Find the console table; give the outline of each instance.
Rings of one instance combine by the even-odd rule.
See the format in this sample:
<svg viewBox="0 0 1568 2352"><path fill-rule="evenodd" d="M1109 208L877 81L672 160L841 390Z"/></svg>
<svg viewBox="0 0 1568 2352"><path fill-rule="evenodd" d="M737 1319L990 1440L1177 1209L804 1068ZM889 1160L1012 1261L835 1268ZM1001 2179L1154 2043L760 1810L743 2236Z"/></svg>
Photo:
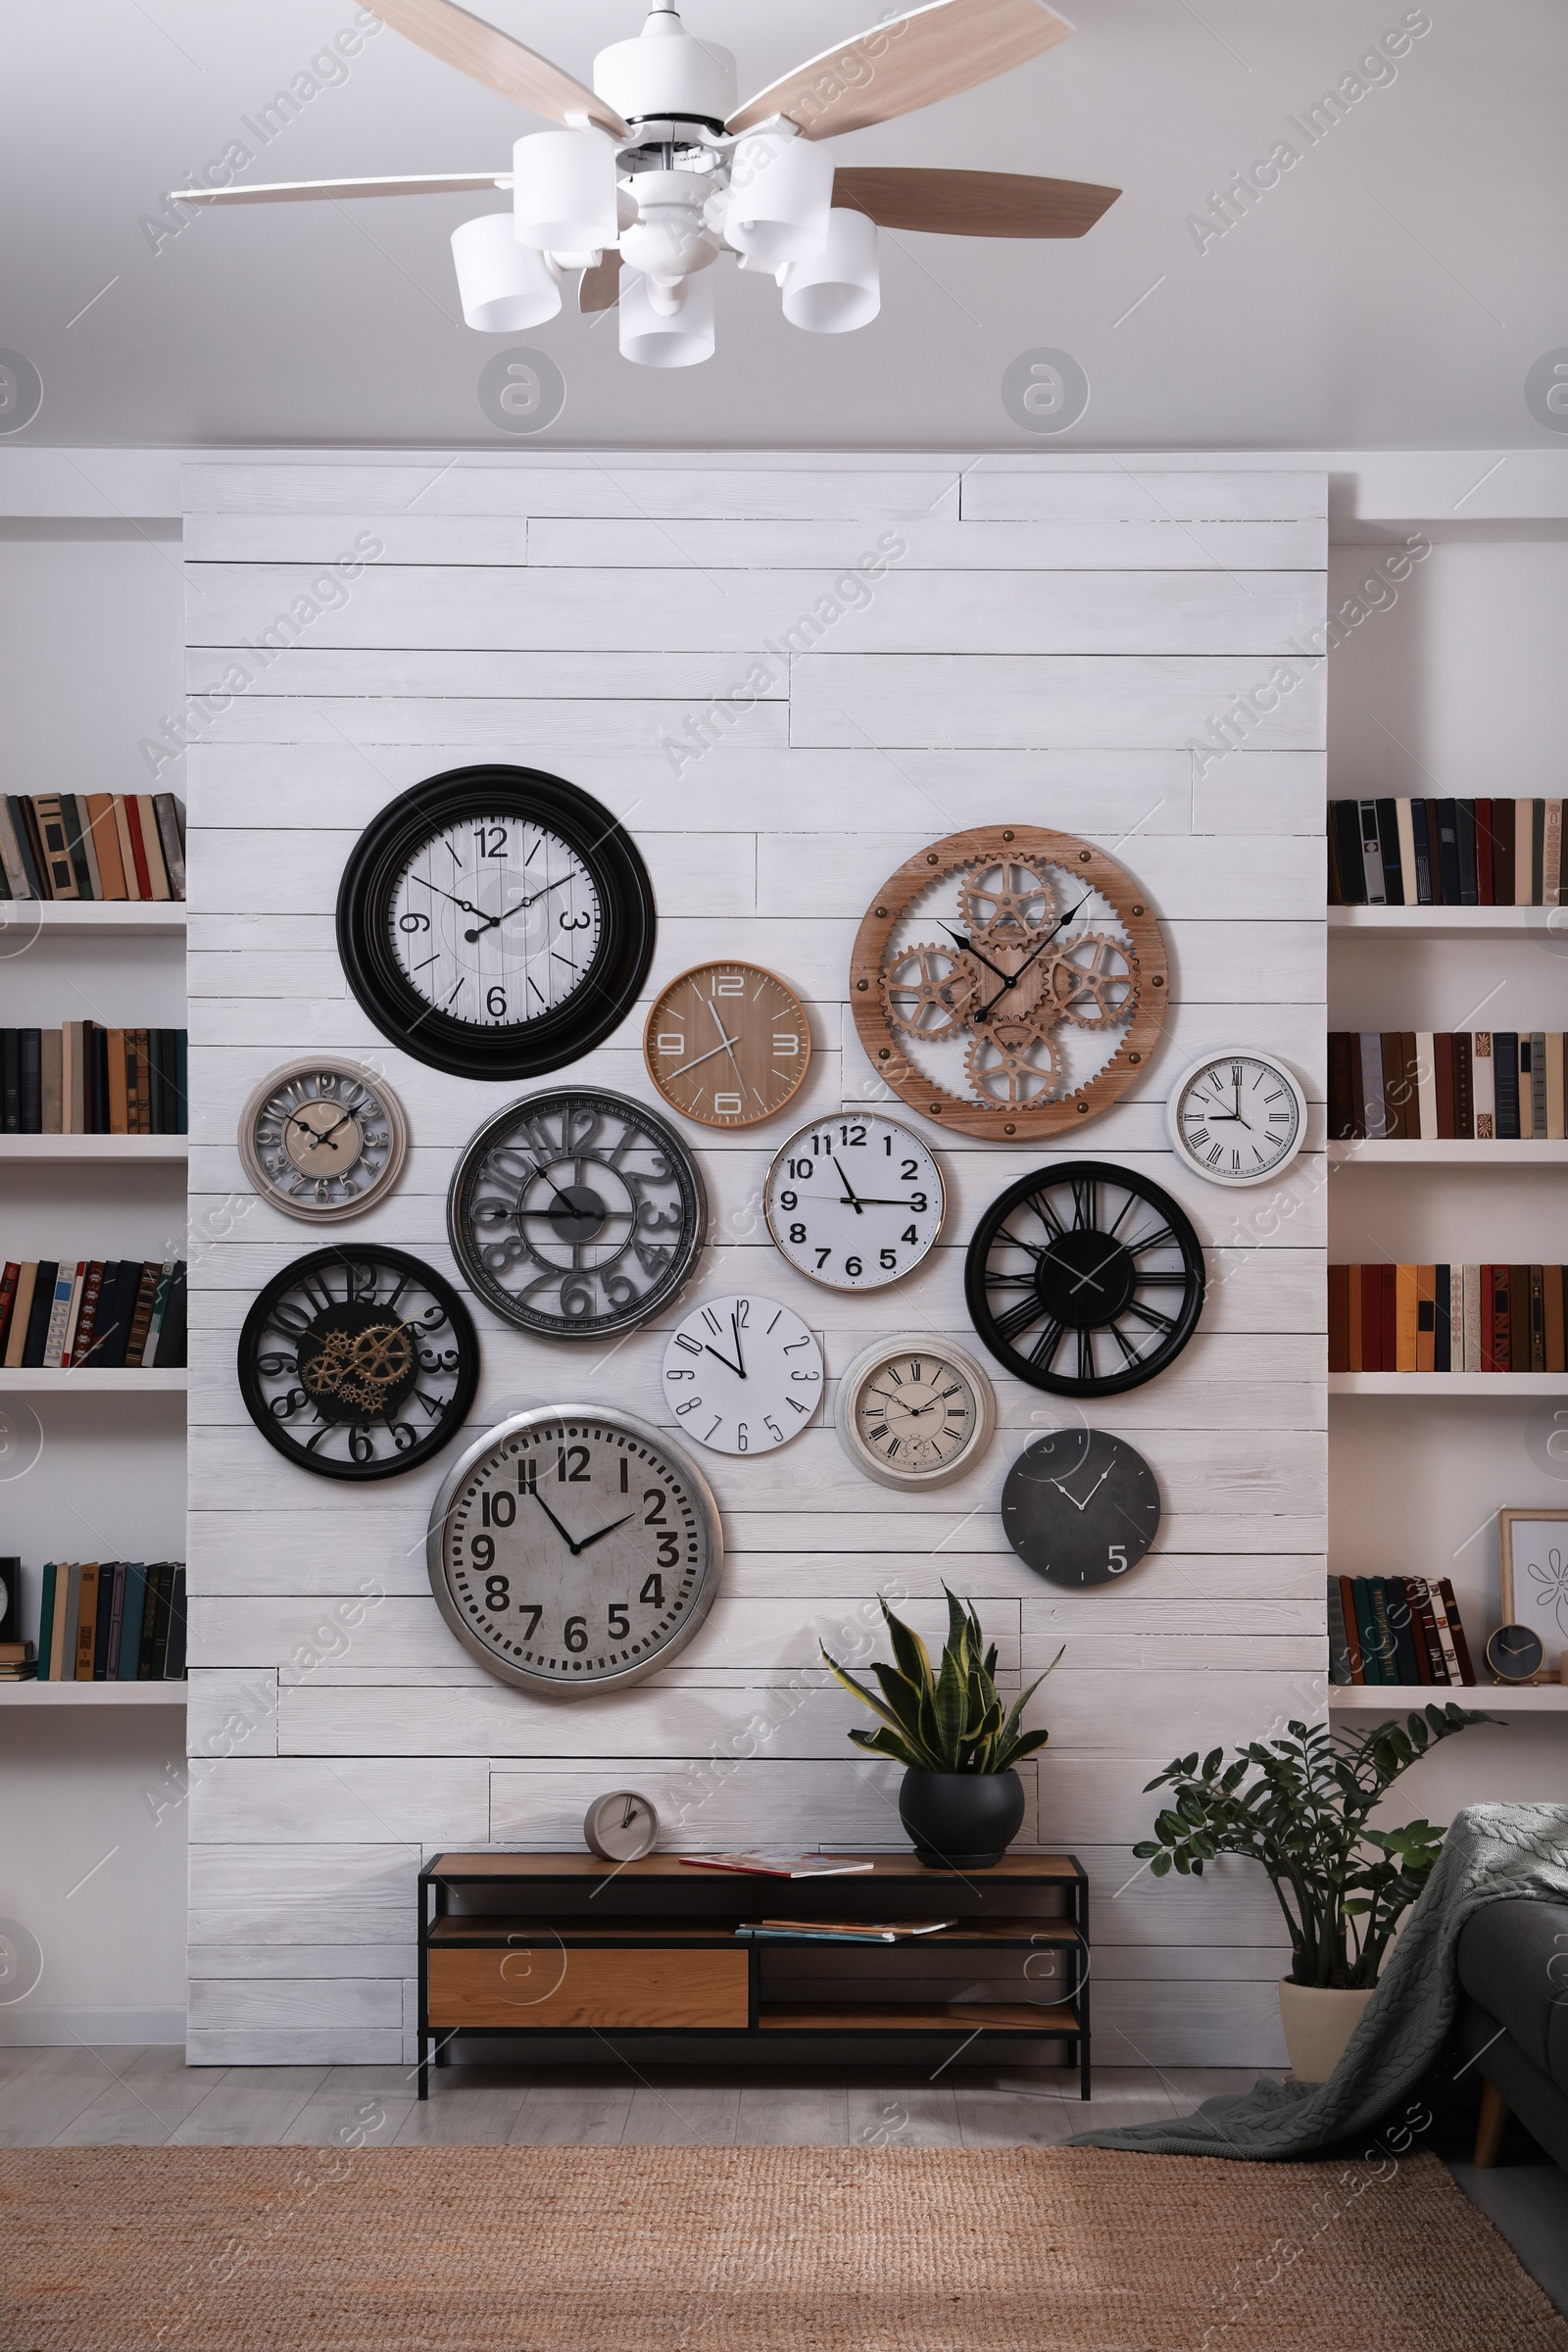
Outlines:
<svg viewBox="0 0 1568 2352"><path fill-rule="evenodd" d="M1089 1888L1076 1856L1006 1856L995 1870L977 1873L931 1871L910 1856L874 1855L869 1872L796 1880L695 1869L668 1853L614 1867L591 1855L478 1851L438 1854L419 1875L418 1997L418 2098L427 2098L429 2063L447 2063L455 2035L560 2040L625 2037L730 2038L756 2046L827 2039L863 2046L874 2035L953 2046L953 2054L979 2037L1062 2043L1090 2097ZM900 1983L935 1952L972 1951L978 1973L1016 1981L1019 1999L965 2002L901 1999ZM939 1917L957 1923L933 1934L889 1944L738 1937L737 1926L761 1920L896 1922ZM855 1955L853 1973L867 1980L852 1998L812 1999L789 1984L789 1961L807 1949ZM1030 1973L1030 1961L1048 1957L1049 1983Z"/></svg>

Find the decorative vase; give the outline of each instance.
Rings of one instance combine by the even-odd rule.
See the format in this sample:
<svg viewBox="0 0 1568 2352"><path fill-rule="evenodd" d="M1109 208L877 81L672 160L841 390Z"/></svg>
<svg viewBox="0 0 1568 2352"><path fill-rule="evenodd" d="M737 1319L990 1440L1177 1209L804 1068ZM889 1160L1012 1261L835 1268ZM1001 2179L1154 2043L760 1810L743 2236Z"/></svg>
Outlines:
<svg viewBox="0 0 1568 2352"><path fill-rule="evenodd" d="M1311 2082L1325 2082L1333 2074L1375 1988L1327 1988L1304 1986L1286 1980L1279 1986L1280 2010L1292 2074L1297 2081Z"/></svg>
<svg viewBox="0 0 1568 2352"><path fill-rule="evenodd" d="M921 1863L933 1869L986 1870L997 1866L1023 1820L1025 1798L1017 1773L1010 1769L996 1774L935 1773L907 1768L900 1788L900 1814Z"/></svg>

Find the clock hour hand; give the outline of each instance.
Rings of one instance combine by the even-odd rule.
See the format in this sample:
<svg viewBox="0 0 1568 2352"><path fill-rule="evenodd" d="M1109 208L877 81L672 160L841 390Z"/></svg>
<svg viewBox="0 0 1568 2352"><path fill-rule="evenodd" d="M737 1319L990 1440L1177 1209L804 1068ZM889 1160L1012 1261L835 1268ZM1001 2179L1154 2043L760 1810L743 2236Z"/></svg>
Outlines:
<svg viewBox="0 0 1568 2352"><path fill-rule="evenodd" d="M519 911L528 911L540 899L574 877L569 873L560 877L498 915L480 917L478 908L468 908L479 920L479 928L465 933L465 940L470 944Z"/></svg>
<svg viewBox="0 0 1568 2352"><path fill-rule="evenodd" d="M1006 982L1006 975L976 948L971 939L957 933L943 921L940 927L947 931L959 951L968 955L998 978Z"/></svg>
<svg viewBox="0 0 1568 2352"><path fill-rule="evenodd" d="M1081 1512L1085 1511L1099 1490L1110 1474L1110 1465L1105 1470L1081 1502L1057 1479L1050 1482Z"/></svg>
<svg viewBox="0 0 1568 2352"><path fill-rule="evenodd" d="M1040 942L1015 974L1004 980L1003 989L982 1007L974 1017L982 1019L987 1017L1004 995L1013 988L1062 929L1087 903L1087 893L1085 898L1064 913Z"/></svg>
<svg viewBox="0 0 1568 2352"><path fill-rule="evenodd" d="M681 1065L675 1070L667 1073L667 1078L677 1077L726 1050L731 1050L738 1040L724 1036L721 1045L710 1050Z"/></svg>
<svg viewBox="0 0 1568 2352"><path fill-rule="evenodd" d="M843 1203L853 1206L858 1214L863 1213L863 1203L856 1195L852 1184L837 1155L832 1154L833 1162L844 1186Z"/></svg>
<svg viewBox="0 0 1568 2352"><path fill-rule="evenodd" d="M409 880L419 884L446 898L464 911L477 918L481 916L481 910L466 900L455 896L421 876L410 875Z"/></svg>
<svg viewBox="0 0 1568 2352"><path fill-rule="evenodd" d="M572 1554L575 1558L588 1548L635 1517L636 1513L628 1513L572 1545Z"/></svg>
<svg viewBox="0 0 1568 2352"><path fill-rule="evenodd" d="M742 1364L738 1361L733 1361L721 1351L714 1348L709 1344L705 1343L706 1351L710 1353L738 1377L743 1379L746 1377Z"/></svg>
<svg viewBox="0 0 1568 2352"><path fill-rule="evenodd" d="M296 1116L292 1123L312 1137L313 1143L318 1145L328 1142L337 1131L355 1115L352 1111L345 1111L328 1129L321 1131L315 1130L308 1122Z"/></svg>

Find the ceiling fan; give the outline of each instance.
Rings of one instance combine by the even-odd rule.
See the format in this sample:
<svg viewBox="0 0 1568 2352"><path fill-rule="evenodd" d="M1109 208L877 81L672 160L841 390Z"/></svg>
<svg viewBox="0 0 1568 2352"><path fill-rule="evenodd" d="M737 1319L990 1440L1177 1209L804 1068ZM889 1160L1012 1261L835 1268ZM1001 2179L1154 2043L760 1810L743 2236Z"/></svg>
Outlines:
<svg viewBox="0 0 1568 2352"><path fill-rule="evenodd" d="M621 354L656 368L696 365L714 350L712 265L723 253L777 279L787 320L810 332L839 333L868 324L880 309L875 228L1017 239L1082 236L1119 195L1119 189L1011 173L911 168L835 167L820 142L906 114L1008 72L1069 37L1074 28L1042 0L928 0L806 62L738 106L734 56L685 31L674 0L653 0L641 36L607 46L594 61L592 89L452 0L368 0L373 15L444 62L563 127L517 138L511 171L185 189L179 203L222 205L510 189L513 208L467 220L451 238L466 322L479 331L509 333L540 325L562 310L564 274L579 270L578 307L586 313L618 308Z"/></svg>

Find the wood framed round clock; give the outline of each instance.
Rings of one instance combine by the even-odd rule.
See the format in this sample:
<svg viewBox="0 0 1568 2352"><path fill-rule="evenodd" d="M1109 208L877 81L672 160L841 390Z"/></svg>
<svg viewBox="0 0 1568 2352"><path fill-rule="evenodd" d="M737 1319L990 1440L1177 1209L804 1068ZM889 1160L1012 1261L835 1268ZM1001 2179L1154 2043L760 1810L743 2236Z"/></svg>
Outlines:
<svg viewBox="0 0 1568 2352"><path fill-rule="evenodd" d="M1034 826L980 827L946 837L912 857L883 885L859 925L852 955L851 999L858 1034L877 1075L910 1107L954 1130L989 1140L1038 1140L1074 1127L1118 1100L1143 1074L1163 1026L1169 983L1163 940L1142 885L1104 852L1072 836Z"/></svg>
<svg viewBox="0 0 1568 2352"><path fill-rule="evenodd" d="M1204 1298L1205 1272L1202 1248L1187 1216L1169 1195L1138 1172L1108 1162L1067 1157L1024 1176L999 1196L979 1220L965 1259L965 1297L972 1322L991 1354L1013 1375L1042 1390L1086 1397L1123 1393L1152 1379L1173 1362L1197 1328Z"/></svg>
<svg viewBox="0 0 1568 2352"><path fill-rule="evenodd" d="M431 1587L441 1614L458 1641L498 1679L542 1696L566 1696L633 1684L676 1655L705 1619L717 1589L724 1551L717 1505L699 1468L668 1435L618 1409L566 1404L537 1408L512 1416L469 1444L443 1482L430 1514L426 1550Z"/></svg>
<svg viewBox="0 0 1568 2352"><path fill-rule="evenodd" d="M382 1078L361 1064L328 1054L295 1059L270 1074L252 1093L239 1119L238 1146L243 1165L259 1197L287 1215L318 1225L359 1215L384 1198L396 1183L408 1153L408 1124L400 1102Z"/></svg>
<svg viewBox="0 0 1568 2352"><path fill-rule="evenodd" d="M1179 1160L1209 1181L1230 1188L1248 1187L1276 1179L1295 1160L1306 1138L1307 1107L1303 1091L1294 1074L1281 1063L1247 1048L1230 1048L1202 1055L1184 1070L1171 1089L1166 1107L1167 1130Z"/></svg>
<svg viewBox="0 0 1568 2352"><path fill-rule="evenodd" d="M646 1019L643 1054L650 1074L664 1102L683 1116L716 1129L744 1128L774 1117L796 1097L808 1074L811 1052L809 1026L802 1002L779 976L747 961L712 961L682 972L662 991Z"/></svg>
<svg viewBox="0 0 1568 2352"><path fill-rule="evenodd" d="M1011 1545L1026 1565L1053 1583L1076 1590L1115 1583L1146 1554L1159 1529L1161 1510L1157 1482L1148 1462L1124 1440L1098 1429L1075 1427L1049 1432L1033 1440L1009 1470L1003 1491L1002 1520Z"/></svg>
<svg viewBox="0 0 1568 2352"><path fill-rule="evenodd" d="M337 901L337 946L353 995L382 1034L417 1059L455 1075L500 1081L543 1074L586 1054L619 1025L640 993L656 941L653 888L640 856L616 818L578 787L538 770L485 764L442 773L393 801L368 827L348 858Z"/></svg>
<svg viewBox="0 0 1568 2352"><path fill-rule="evenodd" d="M868 1477L906 1493L943 1487L961 1476L984 1455L997 1421L994 1391L983 1369L964 1351L929 1331L889 1335L864 1349L841 1375L835 1403L839 1438L852 1461Z"/></svg>
<svg viewBox="0 0 1568 2352"><path fill-rule="evenodd" d="M945 1188L935 1157L911 1130L878 1112L835 1112L803 1127L778 1150L765 1178L763 1200L769 1234L780 1252L798 1272L833 1291L876 1291L902 1279L924 1261L940 1235L945 1211Z"/></svg>

